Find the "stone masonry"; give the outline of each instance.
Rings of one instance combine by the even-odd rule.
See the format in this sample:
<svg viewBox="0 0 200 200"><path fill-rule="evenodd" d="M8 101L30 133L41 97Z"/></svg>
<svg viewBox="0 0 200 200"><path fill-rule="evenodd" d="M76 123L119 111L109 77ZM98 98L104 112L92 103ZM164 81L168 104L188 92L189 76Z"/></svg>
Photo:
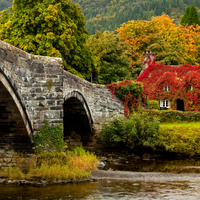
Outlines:
<svg viewBox="0 0 200 200"><path fill-rule="evenodd" d="M155 53L152 51L144 51L143 54L143 59L142 72L141 70L140 75L147 69L149 65L153 64L155 57Z"/></svg>
<svg viewBox="0 0 200 200"><path fill-rule="evenodd" d="M116 96L111 94L110 90L106 86L102 85L93 84L74 75L63 70L62 65L62 59L42 56L32 55L25 52L0 40L0 167L5 160L8 161L12 154L17 151L32 152L33 142L33 134L44 126L45 120L49 121L50 126L55 126L62 123L64 128L64 138L68 141L70 145L78 144L89 145L93 145L96 141L96 137L101 131L102 124L115 115L124 114L124 105ZM52 87L47 87L51 82L53 83Z"/></svg>

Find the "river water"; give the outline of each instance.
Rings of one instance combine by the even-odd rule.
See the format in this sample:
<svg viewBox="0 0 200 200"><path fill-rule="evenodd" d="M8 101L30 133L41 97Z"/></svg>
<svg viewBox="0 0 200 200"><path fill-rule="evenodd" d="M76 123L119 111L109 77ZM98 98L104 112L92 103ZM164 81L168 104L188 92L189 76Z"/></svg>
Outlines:
<svg viewBox="0 0 200 200"><path fill-rule="evenodd" d="M143 181L139 182L120 180L110 180L108 179L95 182L74 184L50 186L40 187L42 188L30 187L15 186L7 185L0 185L0 199L3 200L9 199L18 200L74 200L83 199L90 200L94 199L113 200L132 200L163 199L174 199L189 200L200 199L200 182L145 182Z"/></svg>

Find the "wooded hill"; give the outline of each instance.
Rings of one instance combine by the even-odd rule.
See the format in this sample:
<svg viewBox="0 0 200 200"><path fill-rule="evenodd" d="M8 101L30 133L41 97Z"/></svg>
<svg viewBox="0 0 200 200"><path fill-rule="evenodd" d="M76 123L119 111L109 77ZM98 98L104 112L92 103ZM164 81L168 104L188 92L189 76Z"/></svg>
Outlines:
<svg viewBox="0 0 200 200"><path fill-rule="evenodd" d="M172 18L175 19L175 23L178 25L181 18L184 13L187 6L196 5L197 10L200 17L200 0L72 0L72 3L77 3L81 6L81 10L85 15L87 22L86 27L90 34L94 34L96 29L102 32L106 30L112 31L121 26L121 24L125 23L129 20L151 20L152 16L159 16L164 13L168 15ZM0 10L4 10L12 5L12 0L0 0Z"/></svg>
<svg viewBox="0 0 200 200"><path fill-rule="evenodd" d="M73 3L79 3L82 11L85 15L87 22L86 29L91 33L89 34L94 34L96 29L102 32L106 30L113 31L117 28L122 24L127 22L129 20L151 20L152 16L159 16L165 13L175 20L175 23L178 25L181 18L184 13L187 6L196 5L197 10L200 17L200 0L72 0Z"/></svg>
<svg viewBox="0 0 200 200"><path fill-rule="evenodd" d="M0 0L0 11L6 9L7 9L7 8L12 6L12 0Z"/></svg>

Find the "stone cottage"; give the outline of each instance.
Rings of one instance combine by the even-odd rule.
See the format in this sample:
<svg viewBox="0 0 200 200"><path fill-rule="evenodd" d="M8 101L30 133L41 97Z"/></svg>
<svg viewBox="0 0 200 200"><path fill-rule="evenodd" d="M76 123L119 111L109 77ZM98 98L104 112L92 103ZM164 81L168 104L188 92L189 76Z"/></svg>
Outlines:
<svg viewBox="0 0 200 200"><path fill-rule="evenodd" d="M159 101L160 109L167 109L187 111L200 111L200 66L192 66L188 64L180 65L177 66L169 65L156 64L155 60L155 56L154 52L148 51L149 52L144 52L143 57L143 68L140 75L137 79L137 82L142 82L144 87L143 100L145 103L147 100L155 100Z"/></svg>

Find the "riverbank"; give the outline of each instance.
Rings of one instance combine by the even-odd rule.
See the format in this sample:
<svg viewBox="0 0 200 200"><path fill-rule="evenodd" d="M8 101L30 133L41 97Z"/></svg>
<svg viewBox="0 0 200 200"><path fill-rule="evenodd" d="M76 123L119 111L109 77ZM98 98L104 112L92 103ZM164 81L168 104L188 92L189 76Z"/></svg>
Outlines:
<svg viewBox="0 0 200 200"><path fill-rule="evenodd" d="M106 179L119 180L125 180L137 182L137 181L150 182L180 182L200 182L200 174L189 174L191 173L185 174L161 173L157 172L139 172L121 171L97 170L93 170L92 172L92 176L88 178L83 179L74 181L70 179L71 180L59 180L49 181L45 180L35 181L22 180L18 180L0 179L0 184L5 185L25 186L40 187L48 186L53 185L60 185L75 184L93 182L101 181Z"/></svg>
<svg viewBox="0 0 200 200"><path fill-rule="evenodd" d="M21 186L28 186L37 187L41 187L49 185L60 185L73 184L84 183L91 182L95 182L101 180L102 180L102 178L96 177L88 177L90 178L86 178L74 181L72 179L64 180L56 180L52 181L44 180L36 181L20 180L14 180L4 179L0 179L0 184L6 185L7 184Z"/></svg>
<svg viewBox="0 0 200 200"><path fill-rule="evenodd" d="M36 155L28 155L18 154L14 155L15 166L11 167L5 167L0 170L0 178L4 179L6 178L10 180L24 180L28 183L34 182L38 183L42 180L47 180L48 182L52 182L62 180L70 180L74 181L81 180L87 178L91 176L91 171L97 168L97 164L98 160L95 155L86 151L81 147L77 147L69 151L63 152L46 152Z"/></svg>

